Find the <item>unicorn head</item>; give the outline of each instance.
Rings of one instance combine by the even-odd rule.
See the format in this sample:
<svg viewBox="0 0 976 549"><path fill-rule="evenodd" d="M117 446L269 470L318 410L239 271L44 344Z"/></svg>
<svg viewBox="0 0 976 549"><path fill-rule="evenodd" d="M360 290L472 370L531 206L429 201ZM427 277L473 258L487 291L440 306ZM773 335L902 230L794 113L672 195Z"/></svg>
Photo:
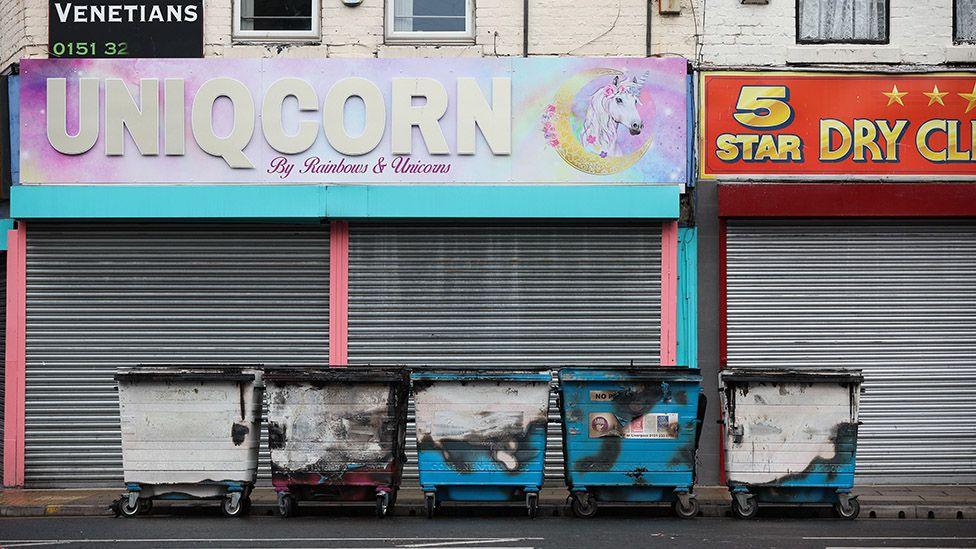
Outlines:
<svg viewBox="0 0 976 549"><path fill-rule="evenodd" d="M649 70L642 75L627 79L619 75L614 76L612 82L600 88L591 96L585 116L581 141L585 147L594 149L598 152L606 152L617 155L617 132L619 127L626 128L631 135L639 135L643 129L644 124L639 112L641 90L649 75Z"/></svg>
<svg viewBox="0 0 976 549"><path fill-rule="evenodd" d="M615 76L613 82L614 94L608 104L608 110L612 119L625 128L633 135L639 135L643 128L643 122L636 107L641 104L640 97L641 88L649 73L645 73L639 80L635 75L631 80L621 82L621 76Z"/></svg>

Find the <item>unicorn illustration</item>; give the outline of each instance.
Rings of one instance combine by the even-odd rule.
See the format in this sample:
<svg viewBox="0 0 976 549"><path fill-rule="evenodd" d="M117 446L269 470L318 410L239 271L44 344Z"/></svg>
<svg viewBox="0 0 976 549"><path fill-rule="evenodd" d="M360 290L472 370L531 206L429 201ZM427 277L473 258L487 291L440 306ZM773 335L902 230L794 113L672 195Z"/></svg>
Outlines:
<svg viewBox="0 0 976 549"><path fill-rule="evenodd" d="M641 134L644 124L636 106L641 105L640 96L641 90L649 75L649 71L645 71L640 77L635 76L628 80L622 75L614 76L612 83L602 87L592 94L588 102L580 138L580 142L586 150L598 154L602 157L610 156L618 156L620 152L617 144L618 126L623 126L633 135Z"/></svg>

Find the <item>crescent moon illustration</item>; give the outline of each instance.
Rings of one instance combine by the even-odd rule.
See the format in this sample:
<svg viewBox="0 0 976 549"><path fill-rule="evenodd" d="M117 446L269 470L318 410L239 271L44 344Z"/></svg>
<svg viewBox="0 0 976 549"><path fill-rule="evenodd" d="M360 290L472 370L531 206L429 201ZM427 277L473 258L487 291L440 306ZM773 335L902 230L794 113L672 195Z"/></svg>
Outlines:
<svg viewBox="0 0 976 549"><path fill-rule="evenodd" d="M586 150L572 130L571 121L573 100L582 88L596 78L601 76L624 75L622 71L606 68L596 68L579 72L568 79L558 90L554 100L557 115L555 119L554 128L559 141L556 151L567 163L579 170L593 175L606 175L616 173L629 168L641 158L650 146L652 141L651 135L647 138L641 147L625 155L602 158L597 154Z"/></svg>

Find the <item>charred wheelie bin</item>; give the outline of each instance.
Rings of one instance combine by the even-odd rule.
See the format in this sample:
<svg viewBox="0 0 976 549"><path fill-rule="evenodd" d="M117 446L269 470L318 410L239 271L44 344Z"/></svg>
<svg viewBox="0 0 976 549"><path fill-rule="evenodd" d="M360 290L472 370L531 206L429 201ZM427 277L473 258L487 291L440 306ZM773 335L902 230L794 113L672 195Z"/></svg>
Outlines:
<svg viewBox="0 0 976 549"><path fill-rule="evenodd" d="M477 370L428 369L411 373L416 419L419 477L424 492L427 515L429 519L442 501L466 501L495 502L524 500L530 517L535 517L538 509L538 496L543 482L551 375L550 371L489 369Z"/></svg>
<svg viewBox="0 0 976 549"><path fill-rule="evenodd" d="M594 516L599 503L670 503L677 517L688 518L697 516L699 508L694 492L696 455L707 398L701 393L701 375L698 369L670 367L561 368L558 373L566 483L570 491L569 502L575 517L586 518Z"/></svg>
<svg viewBox="0 0 976 549"><path fill-rule="evenodd" d="M398 368L347 367L343 368L283 369L268 370L264 377L267 388L269 444L271 455L272 483L278 495L279 513L285 517L296 515L300 501L375 502L376 515L381 518L393 512L405 460L405 444L409 379L407 370Z"/></svg>
<svg viewBox="0 0 976 549"><path fill-rule="evenodd" d="M119 370L115 375L119 397L124 478L127 492L112 505L116 513L125 516L149 513L154 499L167 500L212 499L221 501L221 510L225 516L239 516L248 512L257 469L263 387L259 365L168 365L164 366L147 366Z"/></svg>
<svg viewBox="0 0 976 549"><path fill-rule="evenodd" d="M760 504L785 505L832 505L837 516L847 519L855 519L861 509L855 495L851 494L854 482L860 390L864 378L859 370L827 369L800 370L733 368L720 371L719 384L723 407L723 436L727 484L731 492L733 516L745 519L755 517Z"/></svg>

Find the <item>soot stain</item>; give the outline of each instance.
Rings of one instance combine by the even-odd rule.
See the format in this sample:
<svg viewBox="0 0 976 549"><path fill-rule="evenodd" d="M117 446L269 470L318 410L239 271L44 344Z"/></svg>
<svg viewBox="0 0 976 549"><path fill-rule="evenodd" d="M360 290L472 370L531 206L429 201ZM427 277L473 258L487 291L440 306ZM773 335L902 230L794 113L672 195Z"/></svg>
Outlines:
<svg viewBox="0 0 976 549"><path fill-rule="evenodd" d="M275 422L269 422L268 427L268 439L269 449L280 449L284 447L286 439L286 427Z"/></svg>
<svg viewBox="0 0 976 549"><path fill-rule="evenodd" d="M626 475L634 480L634 484L639 486L643 486L648 484L647 480L644 478L644 474L648 472L648 469L644 467L637 467L631 472L626 473Z"/></svg>
<svg viewBox="0 0 976 549"><path fill-rule="evenodd" d="M237 423L233 423L231 431L232 440L235 446L240 446L244 441L250 430L248 426L243 424Z"/></svg>
<svg viewBox="0 0 976 549"><path fill-rule="evenodd" d="M855 447L857 436L858 427L856 423L844 422L834 426L830 439L834 445L833 457L827 458L818 456L812 460L804 470L786 475L765 484L776 485L802 480L814 473L822 472L826 474L827 481L834 481L838 475L835 466L849 464L851 451Z"/></svg>
<svg viewBox="0 0 976 549"><path fill-rule="evenodd" d="M418 442L418 449L440 451L448 465L457 472L464 473L472 472L471 463L476 460L471 456L479 454L486 456L493 462L500 464L503 472L514 474L521 472L534 461L542 450L532 445L531 438L545 432L548 422L547 418L533 420L523 428L506 429L491 437L474 439L460 438L443 438L435 442L429 434L423 436ZM508 467L499 457L500 453L511 455L515 462L515 468ZM507 446L513 448L508 451Z"/></svg>

